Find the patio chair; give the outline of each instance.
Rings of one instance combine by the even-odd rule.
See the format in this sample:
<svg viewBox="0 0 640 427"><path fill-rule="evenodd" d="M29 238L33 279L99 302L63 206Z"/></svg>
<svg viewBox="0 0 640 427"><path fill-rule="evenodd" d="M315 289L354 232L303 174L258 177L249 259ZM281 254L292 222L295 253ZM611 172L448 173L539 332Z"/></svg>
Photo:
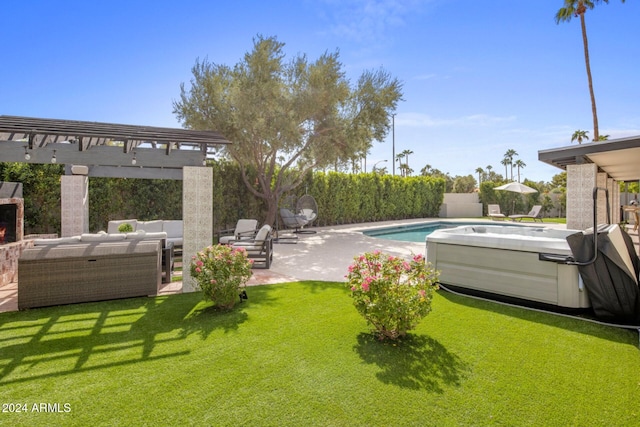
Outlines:
<svg viewBox="0 0 640 427"><path fill-rule="evenodd" d="M517 221L519 222L523 220L521 219L533 219L534 222L538 220L541 222L543 222L541 217L540 217L542 205L535 205L528 214L520 215L510 215L509 218L513 221Z"/></svg>
<svg viewBox="0 0 640 427"><path fill-rule="evenodd" d="M305 226L311 225L313 221L317 218L318 210L317 204L313 196L309 195L304 195L298 199L296 205L296 209L299 215L303 216L307 220L307 224ZM303 230L297 231L300 232L315 233L315 231Z"/></svg>
<svg viewBox="0 0 640 427"><path fill-rule="evenodd" d="M254 268L258 264L263 268L269 269L273 258L273 243L271 234L272 228L266 223L258 232L253 239L247 239L231 242L231 248L237 248L241 247L245 249L249 258L254 260Z"/></svg>
<svg viewBox="0 0 640 427"><path fill-rule="evenodd" d="M505 220L506 216L500 212L500 206L497 204L488 204L488 216L493 220Z"/></svg>
<svg viewBox="0 0 640 427"><path fill-rule="evenodd" d="M280 215L286 228L294 228L294 233L298 233L305 225L309 224L309 221L306 216L294 214L291 210L284 208L280 208Z"/></svg>
<svg viewBox="0 0 640 427"><path fill-rule="evenodd" d="M258 221L254 219L239 219L234 229L224 230L220 231L220 236L218 242L221 244L229 244L236 241L244 240L249 239L253 239L257 232L258 226Z"/></svg>

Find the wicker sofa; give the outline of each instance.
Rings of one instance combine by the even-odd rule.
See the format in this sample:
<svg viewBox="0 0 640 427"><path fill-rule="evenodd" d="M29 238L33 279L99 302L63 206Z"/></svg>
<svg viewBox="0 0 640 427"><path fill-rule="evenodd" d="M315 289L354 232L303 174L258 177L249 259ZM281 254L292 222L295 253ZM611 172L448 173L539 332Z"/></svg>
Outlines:
<svg viewBox="0 0 640 427"><path fill-rule="evenodd" d="M122 242L139 241L160 241L162 244L161 254L162 256L161 265L163 276L163 282L167 283L171 282L174 262L174 243L169 241L166 232L146 232L141 229L131 233L107 233L103 231L96 233L87 233L77 236L57 238L41 238L32 240L35 247L45 246L48 247L56 247L62 245L74 245L88 243Z"/></svg>
<svg viewBox="0 0 640 427"><path fill-rule="evenodd" d="M18 308L20 309L143 296L156 295L161 281L161 271L162 249L160 240L132 240L116 242L89 242L73 244L47 245L36 246L24 250L18 261Z"/></svg>

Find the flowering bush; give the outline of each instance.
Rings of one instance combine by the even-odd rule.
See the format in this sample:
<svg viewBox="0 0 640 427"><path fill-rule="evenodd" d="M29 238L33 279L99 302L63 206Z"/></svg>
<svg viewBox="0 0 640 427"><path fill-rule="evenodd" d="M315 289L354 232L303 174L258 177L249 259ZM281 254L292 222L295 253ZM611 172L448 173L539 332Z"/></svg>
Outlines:
<svg viewBox="0 0 640 427"><path fill-rule="evenodd" d="M240 299L239 295L244 294L241 290L252 275L251 267L254 260L248 259L245 248L233 248L227 245L214 245L204 249L193 256L190 265L190 272L197 285L203 292L205 300L212 301L216 306L226 309L232 308Z"/></svg>
<svg viewBox="0 0 640 427"><path fill-rule="evenodd" d="M431 304L434 291L438 289L437 281L438 273L428 264L422 255L416 255L408 261L376 251L355 257L354 262L349 268L346 285L350 288L355 307L374 328L380 340L387 338L395 339L416 327L419 321L431 311Z"/></svg>

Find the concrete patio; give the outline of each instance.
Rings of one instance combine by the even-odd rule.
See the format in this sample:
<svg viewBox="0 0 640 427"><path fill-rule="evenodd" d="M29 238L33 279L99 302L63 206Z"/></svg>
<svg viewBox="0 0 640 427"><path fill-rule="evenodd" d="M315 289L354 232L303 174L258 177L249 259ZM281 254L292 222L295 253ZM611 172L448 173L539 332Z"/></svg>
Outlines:
<svg viewBox="0 0 640 427"><path fill-rule="evenodd" d="M270 270L254 269L254 274L250 281L249 286L309 280L334 281L342 281L354 257L368 251L379 250L393 255L405 257L425 252L425 244L390 240L366 236L360 231L368 229L417 223L440 219L419 219L358 224L313 228L314 234L298 234L298 240L282 239L274 245L274 259ZM0 312L17 311L17 284L13 283L0 288ZM164 295L182 292L182 281L162 285L157 294ZM629 229L632 238L638 249L638 233ZM565 228L563 224L554 224L544 223L545 226ZM294 236L290 232L281 233L280 237ZM489 224L497 222L486 220Z"/></svg>

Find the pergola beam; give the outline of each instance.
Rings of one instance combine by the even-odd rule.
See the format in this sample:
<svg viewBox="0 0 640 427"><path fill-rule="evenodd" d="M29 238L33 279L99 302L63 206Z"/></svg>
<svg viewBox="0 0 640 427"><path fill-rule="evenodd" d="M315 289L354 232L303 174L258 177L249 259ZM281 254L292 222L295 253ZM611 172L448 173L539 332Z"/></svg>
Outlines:
<svg viewBox="0 0 640 427"><path fill-rule="evenodd" d="M124 125L105 123L44 119L10 116L0 116L0 162L49 163L55 149L57 162L63 164L74 164L90 166L107 166L122 167L131 166L134 152L136 159L135 166L147 168L178 168L186 166L202 166L209 150L213 150L215 145L230 143L218 132L143 126ZM25 148L29 151L29 160L25 159Z"/></svg>

